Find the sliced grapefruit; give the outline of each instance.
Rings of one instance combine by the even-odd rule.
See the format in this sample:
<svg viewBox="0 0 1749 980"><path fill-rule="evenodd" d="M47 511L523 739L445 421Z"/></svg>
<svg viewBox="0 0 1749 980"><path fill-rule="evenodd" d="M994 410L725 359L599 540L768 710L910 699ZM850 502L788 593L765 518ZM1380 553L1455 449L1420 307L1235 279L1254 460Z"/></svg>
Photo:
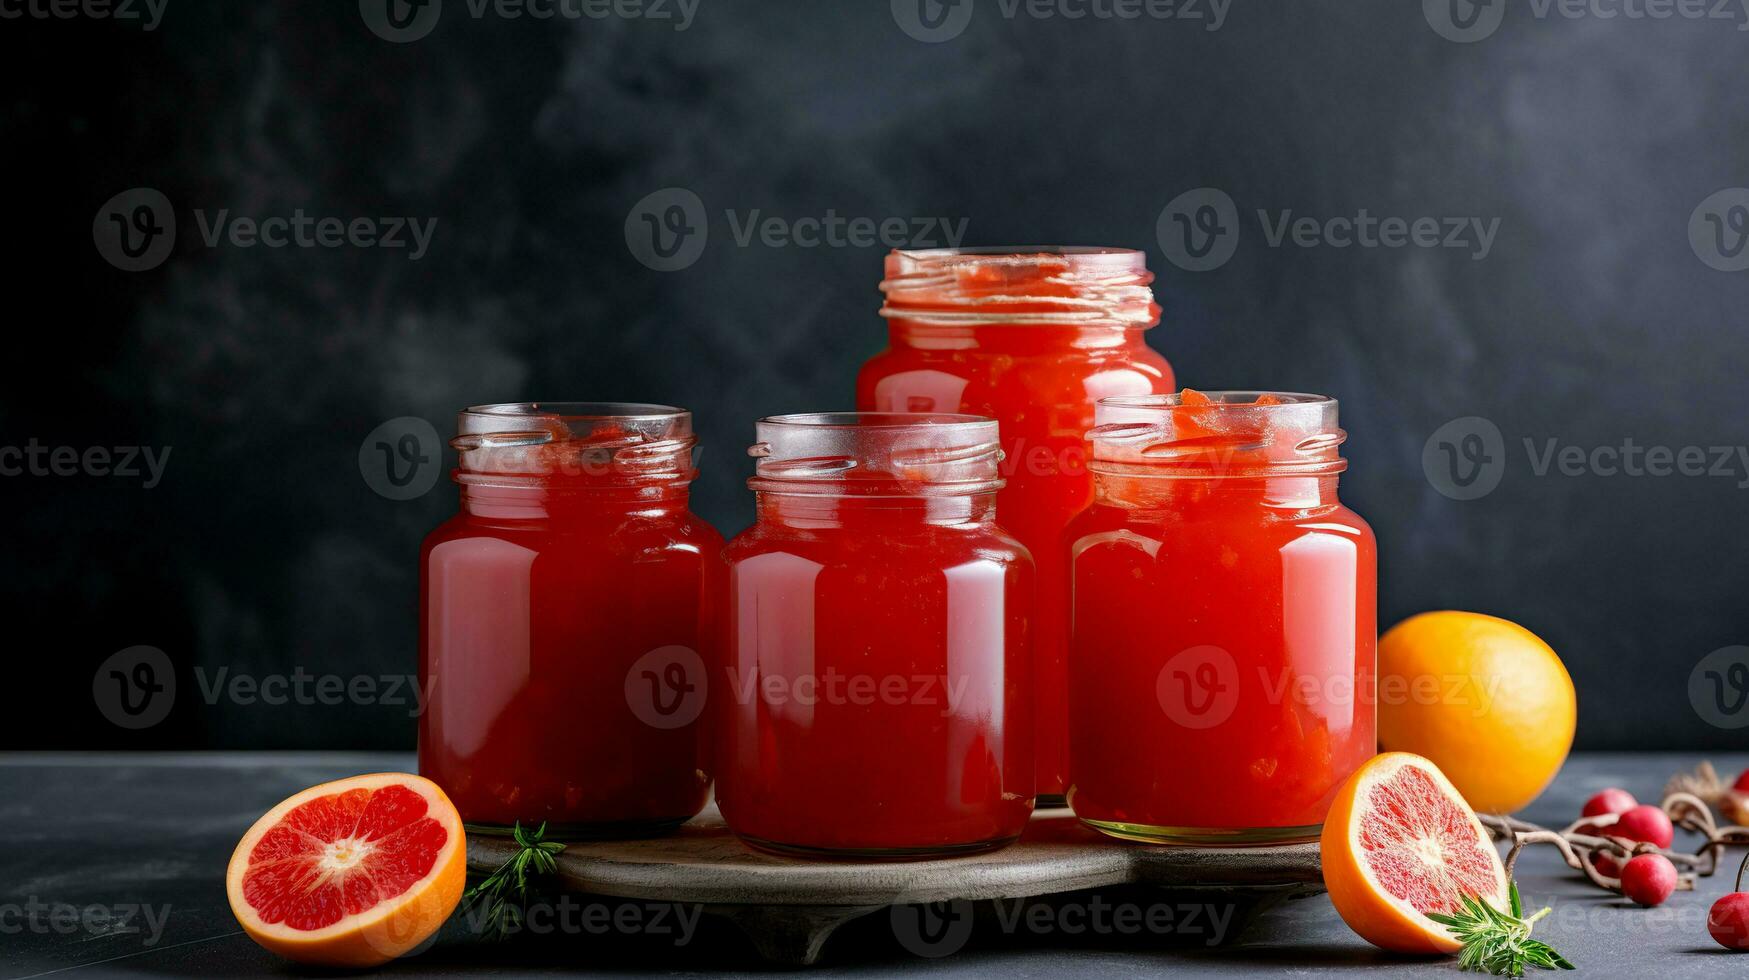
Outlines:
<svg viewBox="0 0 1749 980"><path fill-rule="evenodd" d="M438 785L411 773L382 773L354 777L311 787L278 804L251 827L234 851L226 873L230 907L246 933L264 948L294 961L332 966L362 967L382 964L411 950L436 932L461 900L466 872L464 828L456 810Z"/></svg>
<svg viewBox="0 0 1749 980"><path fill-rule="evenodd" d="M1431 761L1413 754L1398 752L1377 755L1347 780L1338 791L1324 825L1321 841L1323 874L1329 896L1343 920L1363 938L1381 948L1410 953L1452 953L1462 946L1444 927L1426 917L1428 913L1447 914L1461 910L1463 896L1473 895L1501 910L1510 908L1508 886L1501 860L1489 836L1459 792Z"/></svg>

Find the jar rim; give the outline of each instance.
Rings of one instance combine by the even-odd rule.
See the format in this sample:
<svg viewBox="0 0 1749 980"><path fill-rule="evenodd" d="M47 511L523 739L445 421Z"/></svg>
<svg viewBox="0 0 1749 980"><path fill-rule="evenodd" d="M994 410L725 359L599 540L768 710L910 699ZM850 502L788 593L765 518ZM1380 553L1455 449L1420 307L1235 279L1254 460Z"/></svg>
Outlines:
<svg viewBox="0 0 1749 980"><path fill-rule="evenodd" d="M522 402L490 403L471 406L458 413L462 417L476 417L487 420L539 417L566 420L632 419L649 420L690 416L690 411L678 407L654 403L597 401L526 401Z"/></svg>
<svg viewBox="0 0 1749 980"><path fill-rule="evenodd" d="M998 422L988 417L955 413L827 412L770 416L756 423L756 441L746 452L757 460L755 475L748 485L760 493L824 494L887 497L990 493L1003 486Z"/></svg>
<svg viewBox="0 0 1749 980"><path fill-rule="evenodd" d="M880 316L927 326L958 327L1004 325L1071 326L1146 330L1159 322L1161 312L1150 287L1155 277L1147 268L1147 253L1135 249L1100 246L1024 246L959 247L892 251L886 256L880 289L886 297Z"/></svg>
<svg viewBox="0 0 1749 980"><path fill-rule="evenodd" d="M592 483L601 486L685 486L697 472L692 450L697 444L690 411L672 406L642 402L527 401L474 405L457 413L457 435L448 442L458 453L457 481L467 485L525 486Z"/></svg>
<svg viewBox="0 0 1749 980"><path fill-rule="evenodd" d="M996 429L998 422L990 417L961 413L850 412L824 412L820 413L798 413L770 416L760 419L758 426L790 426L814 428L853 429L877 428L882 429L916 429L963 425Z"/></svg>
<svg viewBox="0 0 1749 980"><path fill-rule="evenodd" d="M1247 390L1186 391L1176 393L1112 396L1097 401L1094 428L1087 434L1093 450L1090 465L1094 472L1139 477L1180 477L1203 478L1291 476L1326 476L1342 472L1347 466L1339 451L1347 435L1338 425L1339 402L1322 394Z"/></svg>
<svg viewBox="0 0 1749 980"><path fill-rule="evenodd" d="M1208 404L1194 403L1188 406L1183 403L1183 392L1136 395L1105 396L1097 404L1121 408L1147 409L1151 408L1168 409L1173 408L1212 409L1242 408L1265 412L1271 408L1310 405L1338 405L1337 398L1315 393L1239 389L1221 390L1196 390L1208 400ZM1258 399L1267 396L1275 400L1271 403L1258 405Z"/></svg>

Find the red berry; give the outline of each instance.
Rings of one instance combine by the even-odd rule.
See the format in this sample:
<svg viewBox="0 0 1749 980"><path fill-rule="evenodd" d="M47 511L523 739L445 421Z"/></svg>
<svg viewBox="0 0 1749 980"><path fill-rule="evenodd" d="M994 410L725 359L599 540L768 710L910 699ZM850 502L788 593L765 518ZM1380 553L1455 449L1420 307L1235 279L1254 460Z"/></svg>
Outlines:
<svg viewBox="0 0 1749 980"><path fill-rule="evenodd" d="M1610 787L1594 795L1586 801L1582 809L1582 816L1589 817L1622 813L1638 805L1634 796L1623 789L1615 787Z"/></svg>
<svg viewBox="0 0 1749 980"><path fill-rule="evenodd" d="M1615 857L1610 854L1599 851L1593 855L1593 863L1599 872L1607 877L1619 877L1622 870Z"/></svg>
<svg viewBox="0 0 1749 980"><path fill-rule="evenodd" d="M1659 848L1669 847L1673 839L1673 827L1669 818L1660 807L1649 805L1638 805L1621 814L1616 823L1603 829L1604 835L1624 838L1635 841L1650 843Z"/></svg>
<svg viewBox="0 0 1749 980"><path fill-rule="evenodd" d="M1745 769L1736 780L1733 786L1733 789L1746 792L1749 792L1749 769Z"/></svg>
<svg viewBox="0 0 1749 980"><path fill-rule="evenodd" d="M1709 932L1720 945L1731 950L1749 950L1749 892L1734 892L1721 897L1712 907L1707 922Z"/></svg>
<svg viewBox="0 0 1749 980"><path fill-rule="evenodd" d="M1656 854L1641 854L1630 859L1622 869L1620 876L1623 893L1630 899L1644 906L1655 906L1664 902L1676 888L1677 873L1673 864L1664 856Z"/></svg>

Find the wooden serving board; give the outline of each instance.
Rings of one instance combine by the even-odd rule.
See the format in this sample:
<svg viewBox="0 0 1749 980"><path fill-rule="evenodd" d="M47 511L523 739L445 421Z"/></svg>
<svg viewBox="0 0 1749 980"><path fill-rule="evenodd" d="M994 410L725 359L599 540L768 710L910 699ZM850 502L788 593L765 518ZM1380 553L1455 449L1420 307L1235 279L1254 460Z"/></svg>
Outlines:
<svg viewBox="0 0 1749 980"><path fill-rule="evenodd" d="M896 905L1027 898L1119 885L1154 885L1177 891L1209 889L1289 898L1323 891L1317 843L1237 848L1149 846L1115 841L1080 823L1067 808L1036 812L1019 842L992 853L942 859L892 862L812 861L771 855L748 848L727 829L714 803L670 836L650 839L569 843L557 859L560 886L567 891L634 900L695 904L739 924L763 955L777 963L812 964L831 933L846 921ZM516 852L516 844L504 837L471 835L467 841L470 872L490 873Z"/></svg>

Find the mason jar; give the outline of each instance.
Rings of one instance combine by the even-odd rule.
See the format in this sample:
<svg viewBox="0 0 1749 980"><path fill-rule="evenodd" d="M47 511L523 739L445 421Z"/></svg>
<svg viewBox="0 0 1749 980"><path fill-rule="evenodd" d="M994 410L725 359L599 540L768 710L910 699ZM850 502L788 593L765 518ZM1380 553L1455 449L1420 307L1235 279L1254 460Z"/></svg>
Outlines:
<svg viewBox="0 0 1749 980"><path fill-rule="evenodd" d="M957 414L842 413L780 416L759 421L755 446L757 523L729 543L725 674L719 690L718 801L729 828L756 847L793 855L898 858L963 854L1002 846L1021 835L1033 806L1032 700L1029 634L1034 567L1024 546L997 524L998 426L992 420Z"/></svg>
<svg viewBox="0 0 1749 980"><path fill-rule="evenodd" d="M431 691L419 732L419 772L441 785L470 827L484 832L547 823L549 836L638 836L670 830L702 810L710 787L703 719L714 598L721 585L721 535L688 509L695 441L689 412L669 406L619 403L515 403L478 406L460 413L454 446L459 455L460 511L425 538L421 558L420 682Z"/></svg>
<svg viewBox="0 0 1749 980"><path fill-rule="evenodd" d="M1091 434L1095 500L1067 529L1064 552L1073 584L1071 675L1072 808L1082 820L1113 836L1156 842L1242 844L1315 840L1337 787L1375 752L1376 546L1371 528L1337 498L1338 475L1345 469L1336 401L1325 396L1283 393L1187 391L1181 394L1105 399Z"/></svg>
<svg viewBox="0 0 1749 980"><path fill-rule="evenodd" d="M1001 424L1006 486L998 495L1003 524L1031 551L1038 565L1040 587L1034 625L1037 785L1041 804L1059 804L1068 784L1067 579L1059 553L1063 527L1092 500L1092 479L1084 463L1084 434L1092 425L1095 402L1106 396L1173 391L1173 370L1143 339L1144 332L1160 321L1144 253L1124 248L1044 247L895 251L886 258L882 315L887 319L888 348L864 364L857 382L857 408L868 411L963 412L994 418Z"/></svg>

